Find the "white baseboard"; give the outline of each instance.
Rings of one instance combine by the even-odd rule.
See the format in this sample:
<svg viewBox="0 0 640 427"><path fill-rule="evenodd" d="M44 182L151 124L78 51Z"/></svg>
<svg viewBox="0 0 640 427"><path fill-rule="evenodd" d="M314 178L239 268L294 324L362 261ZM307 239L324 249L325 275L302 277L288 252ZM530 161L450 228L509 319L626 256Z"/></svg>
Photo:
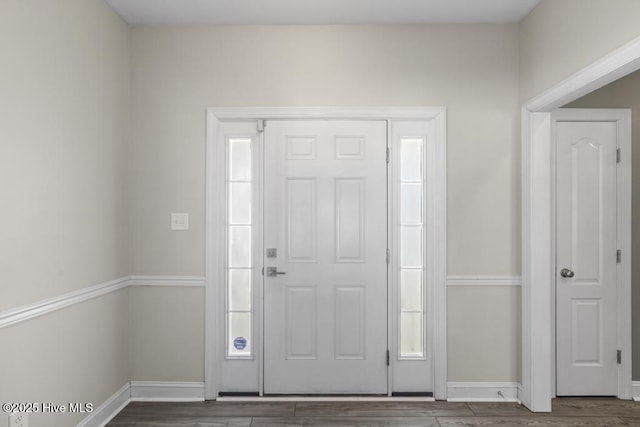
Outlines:
<svg viewBox="0 0 640 427"><path fill-rule="evenodd" d="M640 400L640 381L633 381L632 384L632 396L634 401L639 402Z"/></svg>
<svg viewBox="0 0 640 427"><path fill-rule="evenodd" d="M204 401L204 382L166 382L144 381L131 381L131 401L153 401L174 402L197 401Z"/></svg>
<svg viewBox="0 0 640 427"><path fill-rule="evenodd" d="M105 425L112 419L128 404L133 401L158 401L167 402L204 401L204 383L200 382L164 382L132 381L134 382L128 383L115 393L77 425L77 427L101 427Z"/></svg>
<svg viewBox="0 0 640 427"><path fill-rule="evenodd" d="M447 401L454 402L518 402L518 383L514 382L448 382Z"/></svg>
<svg viewBox="0 0 640 427"><path fill-rule="evenodd" d="M119 413L130 401L130 384L128 383L115 393L80 422L76 427L100 427L105 425Z"/></svg>

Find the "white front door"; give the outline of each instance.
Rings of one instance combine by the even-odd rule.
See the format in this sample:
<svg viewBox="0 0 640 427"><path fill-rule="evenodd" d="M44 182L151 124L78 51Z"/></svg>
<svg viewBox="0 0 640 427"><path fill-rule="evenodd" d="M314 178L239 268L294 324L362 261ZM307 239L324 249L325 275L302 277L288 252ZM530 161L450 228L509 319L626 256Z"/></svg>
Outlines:
<svg viewBox="0 0 640 427"><path fill-rule="evenodd" d="M264 394L293 393L387 393L387 262L387 171L386 156L387 136L386 121L268 121L265 128L264 261Z"/></svg>
<svg viewBox="0 0 640 427"><path fill-rule="evenodd" d="M556 123L556 230L556 273L557 395L617 395L617 255L617 198L616 169L617 123L608 121L564 121Z"/></svg>

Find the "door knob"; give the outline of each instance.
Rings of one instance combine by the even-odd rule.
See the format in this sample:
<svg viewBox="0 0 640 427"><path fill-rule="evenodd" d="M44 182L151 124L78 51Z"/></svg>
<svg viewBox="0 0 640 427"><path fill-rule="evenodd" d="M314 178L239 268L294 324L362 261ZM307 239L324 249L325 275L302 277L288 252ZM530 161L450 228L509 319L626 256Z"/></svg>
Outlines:
<svg viewBox="0 0 640 427"><path fill-rule="evenodd" d="M561 277L570 278L574 277L574 273L572 270L565 268L563 268L560 272Z"/></svg>
<svg viewBox="0 0 640 427"><path fill-rule="evenodd" d="M281 272L277 271L277 267L267 267L267 276L270 277L275 277L278 275L284 275L287 273L285 272Z"/></svg>

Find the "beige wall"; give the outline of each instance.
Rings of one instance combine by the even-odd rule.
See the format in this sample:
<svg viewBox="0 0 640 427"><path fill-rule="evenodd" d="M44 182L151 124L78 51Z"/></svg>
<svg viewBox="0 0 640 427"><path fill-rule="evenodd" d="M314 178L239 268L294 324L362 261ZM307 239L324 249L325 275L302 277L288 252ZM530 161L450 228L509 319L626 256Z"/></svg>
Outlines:
<svg viewBox="0 0 640 427"><path fill-rule="evenodd" d="M637 21L640 14L640 2L636 0L544 0L520 23L520 97L523 102L539 94L612 51L640 35L640 26Z"/></svg>
<svg viewBox="0 0 640 427"><path fill-rule="evenodd" d="M0 330L0 340L3 344L0 354L0 402L33 402L61 404L72 402L92 403L96 408L130 381L128 336L129 332L128 289L119 291L30 320ZM83 414L39 414L29 414L29 426L34 427L67 427L75 425L84 418ZM0 411L0 427L7 427L7 415Z"/></svg>
<svg viewBox="0 0 640 427"><path fill-rule="evenodd" d="M131 353L131 381L204 381L204 288L154 287L134 287L130 289L131 313L130 345Z"/></svg>
<svg viewBox="0 0 640 427"><path fill-rule="evenodd" d="M464 287L460 286L448 286L448 381L475 382L506 382L519 381L521 364L520 339L520 287L512 286Z"/></svg>
<svg viewBox="0 0 640 427"><path fill-rule="evenodd" d="M5 0L0 3L0 50L2 57L0 76L0 191L2 202L0 214L0 310L15 307L125 275L128 271L128 165L130 106L130 32L126 24L101 0Z"/></svg>
<svg viewBox="0 0 640 427"><path fill-rule="evenodd" d="M219 106L446 106L448 110L448 219L449 275L518 275L520 263L518 113L518 38L516 25L446 26L287 26L281 27L235 26L175 28L136 27L133 31L133 90L132 271L137 274L204 275L205 130L205 108ZM505 364L500 360L469 361L481 374L473 378L516 380L515 360ZM145 379L162 377L167 369L173 377L193 377L193 367L173 366L170 356L165 362L143 367L143 359L132 363ZM473 295L483 304L512 314L517 306L508 290L498 304L493 301L494 292L479 290ZM512 356L520 341L506 333L494 338L491 330L477 331ZM190 231L184 232L169 231L170 212L190 212ZM201 310L189 293L183 291L170 294L172 304ZM189 323L179 328L198 330L203 318L177 319ZM449 326L462 340L471 335L465 326L453 324ZM169 295L159 291L153 295L155 304L168 305ZM132 311L146 310L147 299L137 298L132 301ZM453 346L451 357L460 361L472 356ZM451 309L466 298L458 290L451 299ZM202 335L193 335L189 347L202 348ZM150 351L135 346L134 359ZM147 349L166 347L168 343L149 343ZM153 337L164 340L159 331ZM147 328L146 323L139 326L141 332Z"/></svg>
<svg viewBox="0 0 640 427"><path fill-rule="evenodd" d="M0 312L126 275L129 271L129 159L131 46L129 27L101 0L2 0L0 7L0 151ZM92 402L97 407L129 380L128 291L122 290L0 330L0 402ZM76 424L83 415L35 415L30 417L30 426L65 427ZM6 426L7 416L0 412L0 426Z"/></svg>
<svg viewBox="0 0 640 427"><path fill-rule="evenodd" d="M610 84L566 106L572 108L632 108L632 219L640 219L640 70L628 76ZM632 311L633 317L632 321L633 339L633 380L640 380L640 225L633 223L632 228L632 282Z"/></svg>
<svg viewBox="0 0 640 427"><path fill-rule="evenodd" d="M134 57L133 230L133 272L144 274L204 274L204 190L205 108L213 106L251 106L350 105L354 106L401 105L443 106L448 107L449 205L449 274L517 274L519 270L518 195L517 35L515 26L491 26L371 27L366 26L254 27L230 26L189 28L135 28L133 32ZM190 212L190 232L170 232L169 227L170 212Z"/></svg>

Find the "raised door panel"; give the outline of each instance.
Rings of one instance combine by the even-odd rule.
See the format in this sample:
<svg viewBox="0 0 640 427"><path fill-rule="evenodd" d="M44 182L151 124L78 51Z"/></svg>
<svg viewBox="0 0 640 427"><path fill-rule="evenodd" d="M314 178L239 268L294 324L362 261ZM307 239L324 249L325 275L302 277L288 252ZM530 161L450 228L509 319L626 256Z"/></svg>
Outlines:
<svg viewBox="0 0 640 427"><path fill-rule="evenodd" d="M360 178L340 178L335 180L335 213L336 223L335 227L336 257L336 262L365 262L365 238L364 234L365 230L365 180Z"/></svg>
<svg viewBox="0 0 640 427"><path fill-rule="evenodd" d="M316 255L317 212L316 203L316 180L312 178L294 178L288 177L286 181L287 191L287 246L288 262L316 262Z"/></svg>

